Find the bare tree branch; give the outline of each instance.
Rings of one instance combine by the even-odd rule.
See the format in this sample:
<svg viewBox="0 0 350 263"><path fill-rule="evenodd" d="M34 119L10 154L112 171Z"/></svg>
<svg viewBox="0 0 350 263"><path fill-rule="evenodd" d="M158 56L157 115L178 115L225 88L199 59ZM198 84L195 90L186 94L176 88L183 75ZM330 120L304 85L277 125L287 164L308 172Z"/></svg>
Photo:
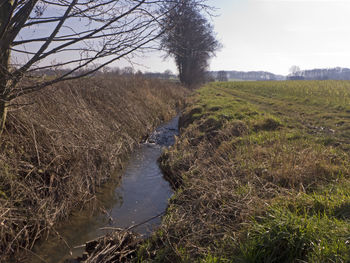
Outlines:
<svg viewBox="0 0 350 263"><path fill-rule="evenodd" d="M155 48L155 40L163 34L165 28L160 25L171 10L163 8L165 4L173 3L171 8L175 8L180 0L0 0L0 127L1 132L6 115L6 108L11 100L28 93L34 92L58 82L87 76L120 59L130 59L131 54ZM199 8L206 8L205 4L206 0L191 0ZM49 78L41 75L45 71L56 72ZM65 70L55 71L64 66Z"/></svg>

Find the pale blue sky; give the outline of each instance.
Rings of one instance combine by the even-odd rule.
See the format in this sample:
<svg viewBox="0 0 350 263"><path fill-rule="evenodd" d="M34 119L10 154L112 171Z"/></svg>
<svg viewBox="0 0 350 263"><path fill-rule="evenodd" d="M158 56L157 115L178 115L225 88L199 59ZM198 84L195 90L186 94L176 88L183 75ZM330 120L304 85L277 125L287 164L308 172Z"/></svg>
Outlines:
<svg viewBox="0 0 350 263"><path fill-rule="evenodd" d="M350 1L323 0L210 0L211 4L219 8L217 13L221 15L212 19L219 39L223 43L223 48L211 62L211 70L264 70L280 74L288 74L289 68L293 65L297 65L303 69L335 67L350 67ZM158 71L169 68L175 71L175 67L172 62L154 58L148 58L142 63L149 66L151 70Z"/></svg>

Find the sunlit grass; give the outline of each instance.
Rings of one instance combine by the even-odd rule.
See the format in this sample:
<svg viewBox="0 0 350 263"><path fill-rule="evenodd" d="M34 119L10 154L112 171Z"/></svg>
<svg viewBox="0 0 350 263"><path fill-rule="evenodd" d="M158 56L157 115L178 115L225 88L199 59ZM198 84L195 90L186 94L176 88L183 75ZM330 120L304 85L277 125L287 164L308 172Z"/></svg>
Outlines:
<svg viewBox="0 0 350 263"><path fill-rule="evenodd" d="M168 214L163 221L161 240L173 255L181 255L177 262L349 262L350 215L349 192L350 161L348 152L350 148L350 117L348 112L350 99L350 81L298 81L272 82L243 82L211 83L198 90L191 100L181 122L185 128L173 148L164 154L161 161L168 178L179 181L180 188L171 201Z"/></svg>

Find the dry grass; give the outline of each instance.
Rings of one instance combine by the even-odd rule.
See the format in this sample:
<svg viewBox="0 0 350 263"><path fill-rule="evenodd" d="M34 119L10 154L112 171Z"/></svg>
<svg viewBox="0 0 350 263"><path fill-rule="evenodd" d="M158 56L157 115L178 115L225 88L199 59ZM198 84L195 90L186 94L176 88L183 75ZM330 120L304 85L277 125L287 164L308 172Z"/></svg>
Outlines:
<svg viewBox="0 0 350 263"><path fill-rule="evenodd" d="M112 78L87 78L62 84L48 88L39 93L16 100L17 105L29 105L22 107L14 107L9 114L6 129L0 141L0 252L0 261L5 262L8 257L31 248L37 239L43 238L50 233L55 233L54 227L56 222L68 216L73 209L83 209L85 204L93 200L96 187L107 181L113 171L121 167L127 156L141 140L147 134L158 124L174 115L181 104L186 91L179 86L166 82L133 78Z"/></svg>
<svg viewBox="0 0 350 263"><path fill-rule="evenodd" d="M86 246L85 252L82 257L80 257L76 260L72 260L72 262L91 263L106 263L121 262L119 263L129 262L136 258L137 254L137 249L141 242L142 244L142 238L138 235L132 232L126 231L121 229L117 230L117 228L114 233L112 233L93 241L87 243Z"/></svg>

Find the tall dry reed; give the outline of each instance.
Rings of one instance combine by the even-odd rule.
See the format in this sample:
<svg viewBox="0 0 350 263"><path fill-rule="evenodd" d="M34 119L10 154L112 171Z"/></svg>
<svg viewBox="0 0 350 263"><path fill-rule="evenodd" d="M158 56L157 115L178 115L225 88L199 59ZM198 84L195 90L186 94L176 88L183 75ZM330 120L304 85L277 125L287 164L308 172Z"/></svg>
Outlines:
<svg viewBox="0 0 350 263"><path fill-rule="evenodd" d="M156 80L146 80L134 77L97 77L62 83L26 97L18 98L9 113L6 129L0 140L0 252L0 262L5 262L9 257L18 259L21 251L29 251L37 240L55 232L54 227L57 222L69 216L70 212L75 209L82 209L84 205L92 200L97 187L108 180L112 172L122 166L127 156L155 126L175 115L186 92L182 87L173 83Z"/></svg>

